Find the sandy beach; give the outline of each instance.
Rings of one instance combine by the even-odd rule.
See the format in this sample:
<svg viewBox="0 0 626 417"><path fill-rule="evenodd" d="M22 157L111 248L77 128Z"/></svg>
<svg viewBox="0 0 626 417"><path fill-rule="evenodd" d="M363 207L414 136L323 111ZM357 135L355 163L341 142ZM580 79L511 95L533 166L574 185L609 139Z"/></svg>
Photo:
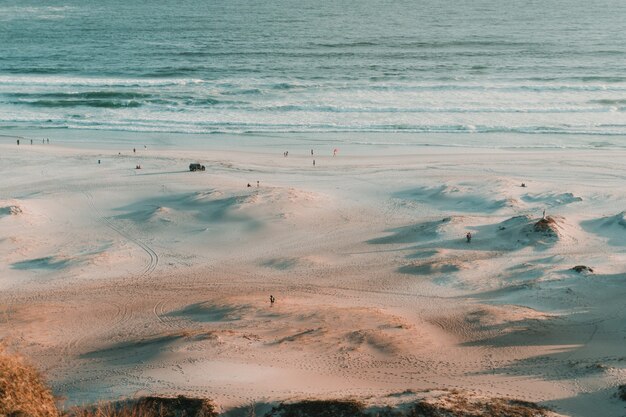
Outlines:
<svg viewBox="0 0 626 417"><path fill-rule="evenodd" d="M581 139L570 148L517 147L505 134L492 138L502 146L460 147L429 140L428 135L389 135L384 142L354 135L196 136L58 130L23 133L19 147L11 130L0 136L0 339L10 348L30 358L48 377L55 393L68 399L68 405L147 394L184 394L212 398L223 410L287 399L352 397L374 404L390 404L451 389L487 397L510 397L539 403L567 416L623 416L625 404L615 397L616 387L626 382L626 149ZM205 172L188 172L192 161L206 165ZM573 271L580 264L592 270ZM421 146L428 141L442 146Z"/></svg>

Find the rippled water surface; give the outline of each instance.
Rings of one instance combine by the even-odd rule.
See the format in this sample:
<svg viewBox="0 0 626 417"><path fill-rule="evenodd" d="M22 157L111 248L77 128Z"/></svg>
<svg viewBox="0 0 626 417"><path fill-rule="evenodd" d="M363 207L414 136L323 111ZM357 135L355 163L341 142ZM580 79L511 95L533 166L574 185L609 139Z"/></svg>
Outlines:
<svg viewBox="0 0 626 417"><path fill-rule="evenodd" d="M558 0L536 1L457 0L391 1L227 0L139 1L100 0L0 1L0 126L21 128L54 127L179 132L401 131L416 132L502 132L625 135L626 127L626 2L619 0Z"/></svg>

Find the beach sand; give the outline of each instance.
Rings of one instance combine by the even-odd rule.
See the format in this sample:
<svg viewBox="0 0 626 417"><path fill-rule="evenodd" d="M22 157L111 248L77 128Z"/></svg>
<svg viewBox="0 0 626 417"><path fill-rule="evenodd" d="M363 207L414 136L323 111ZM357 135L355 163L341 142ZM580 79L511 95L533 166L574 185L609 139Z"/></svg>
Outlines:
<svg viewBox="0 0 626 417"><path fill-rule="evenodd" d="M553 407L557 412L574 416L622 416L625 404L614 396L617 385L626 383L626 149L419 146L335 142L332 137L186 137L168 141L165 135L43 132L30 144L26 138L19 147L11 136L0 136L0 337L7 346L29 357L47 374L56 394L65 397L68 405L146 394L183 394L212 398L222 409L289 399L352 397L378 404L391 404L407 397L457 389L476 396L517 398ZM192 161L206 165L206 172L188 172ZM588 265L593 271L573 272L575 265ZM538 224L545 209L549 221ZM50 144L41 144L41 137L51 137Z"/></svg>

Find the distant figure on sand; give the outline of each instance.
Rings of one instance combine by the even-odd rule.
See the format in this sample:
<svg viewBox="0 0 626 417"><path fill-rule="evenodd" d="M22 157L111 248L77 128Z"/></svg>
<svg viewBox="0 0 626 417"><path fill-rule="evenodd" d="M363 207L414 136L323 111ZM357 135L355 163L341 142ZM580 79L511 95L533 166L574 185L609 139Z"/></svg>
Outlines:
<svg viewBox="0 0 626 417"><path fill-rule="evenodd" d="M521 183L521 187L524 188L526 187L526 184L525 183Z"/></svg>
<svg viewBox="0 0 626 417"><path fill-rule="evenodd" d="M257 179L257 189L260 185L260 183Z"/></svg>
<svg viewBox="0 0 626 417"><path fill-rule="evenodd" d="M33 140L31 138L30 142L31 146L33 144Z"/></svg>
<svg viewBox="0 0 626 417"><path fill-rule="evenodd" d="M17 144L19 147L20 143L20 141L18 138L17 140Z"/></svg>
<svg viewBox="0 0 626 417"><path fill-rule="evenodd" d="M466 235L467 243L470 243L472 238L472 236L470 232L469 231Z"/></svg>
<svg viewBox="0 0 626 417"><path fill-rule="evenodd" d="M336 155L338 151L338 150L336 147L333 151L333 156L337 156Z"/></svg>
<svg viewBox="0 0 626 417"><path fill-rule="evenodd" d="M247 187L250 188L251 186L250 182L249 184L248 182Z"/></svg>
<svg viewBox="0 0 626 417"><path fill-rule="evenodd" d="M46 139L47 144L49 144L49 138Z"/></svg>
<svg viewBox="0 0 626 417"><path fill-rule="evenodd" d="M311 149L311 150L311 154L313 157L314 153L313 149Z"/></svg>
<svg viewBox="0 0 626 417"><path fill-rule="evenodd" d="M136 148L133 148L133 153L136 153Z"/></svg>
<svg viewBox="0 0 626 417"><path fill-rule="evenodd" d="M313 166L317 165L316 164L315 160L313 160Z"/></svg>
<svg viewBox="0 0 626 417"><path fill-rule="evenodd" d="M101 160L99 158L98 163L99 164L101 164Z"/></svg>
<svg viewBox="0 0 626 417"><path fill-rule="evenodd" d="M273 305L275 301L275 297L272 295L269 296L271 305Z"/></svg>

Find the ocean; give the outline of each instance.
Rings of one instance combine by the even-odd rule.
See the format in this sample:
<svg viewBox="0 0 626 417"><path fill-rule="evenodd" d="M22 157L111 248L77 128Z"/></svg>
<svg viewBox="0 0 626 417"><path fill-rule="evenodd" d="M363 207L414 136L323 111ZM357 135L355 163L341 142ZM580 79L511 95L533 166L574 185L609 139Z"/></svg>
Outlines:
<svg viewBox="0 0 626 417"><path fill-rule="evenodd" d="M488 133L595 135L626 136L626 2L622 0L316 0L150 0L0 0L0 126L2 130L52 128L191 133L339 132Z"/></svg>

